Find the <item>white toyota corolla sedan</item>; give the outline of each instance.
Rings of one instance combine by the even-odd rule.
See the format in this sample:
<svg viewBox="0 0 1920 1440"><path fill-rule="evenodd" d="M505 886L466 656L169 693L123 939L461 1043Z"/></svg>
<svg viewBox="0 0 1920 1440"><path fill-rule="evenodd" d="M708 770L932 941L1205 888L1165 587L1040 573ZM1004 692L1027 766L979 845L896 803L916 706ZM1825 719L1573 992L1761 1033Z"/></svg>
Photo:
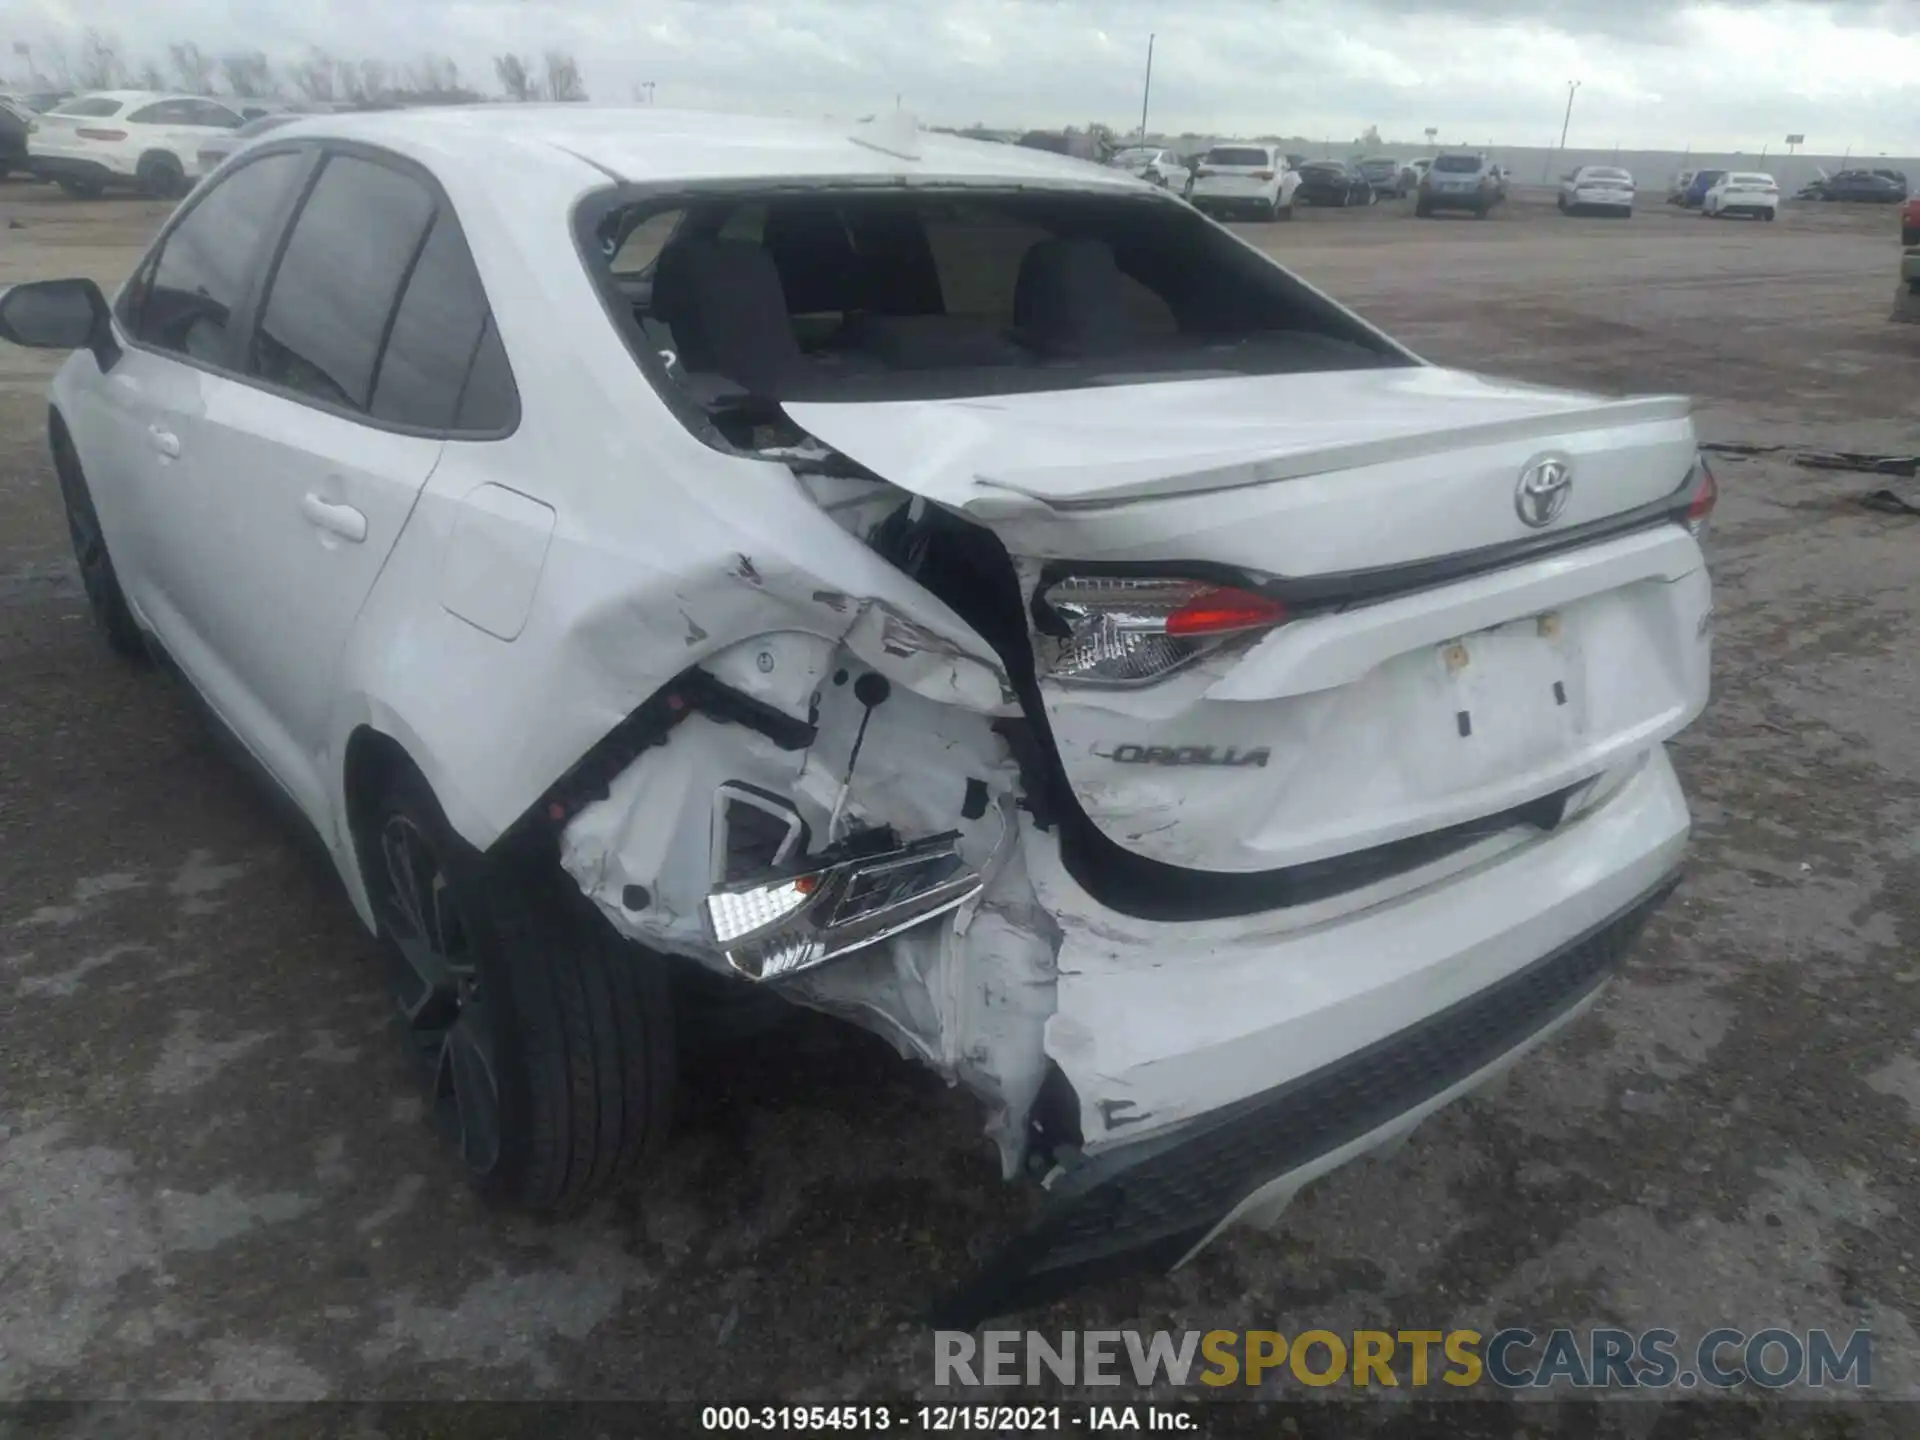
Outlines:
<svg viewBox="0 0 1920 1440"><path fill-rule="evenodd" d="M261 138L196 187L111 304L85 279L19 284L0 297L0 339L73 352L52 386L47 431L87 595L112 647L166 658L317 834L390 963L392 1004L461 1164L484 1192L540 1212L567 1211L642 1166L666 1127L679 1043L699 1024L797 1002L867 1026L978 1096L1006 1173L1047 1187L1043 1218L948 1308L977 1319L1123 1264L1176 1264L1231 1222L1268 1223L1305 1180L1391 1138L1504 1067L1587 1004L1678 873L1690 817L1664 746L1706 703L1712 605L1698 535L1716 496L1682 398L1603 399L1434 367L1158 187L1058 156L924 133L895 117L863 130L572 105L412 111L303 120Z"/></svg>

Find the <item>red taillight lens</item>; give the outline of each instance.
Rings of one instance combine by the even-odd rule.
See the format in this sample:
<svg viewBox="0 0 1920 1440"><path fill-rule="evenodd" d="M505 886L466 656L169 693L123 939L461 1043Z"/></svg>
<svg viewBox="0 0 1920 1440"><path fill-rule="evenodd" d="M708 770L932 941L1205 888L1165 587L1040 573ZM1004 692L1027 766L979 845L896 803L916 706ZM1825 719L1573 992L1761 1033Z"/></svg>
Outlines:
<svg viewBox="0 0 1920 1440"><path fill-rule="evenodd" d="M118 142L126 139L126 132L122 130L93 128L78 128L75 133L80 138L90 140L109 142Z"/></svg>
<svg viewBox="0 0 1920 1440"><path fill-rule="evenodd" d="M1271 627L1285 622L1287 609L1279 601L1257 593L1229 587L1205 589L1175 609L1166 617L1165 628L1167 635L1187 637L1226 634L1244 630Z"/></svg>
<svg viewBox="0 0 1920 1440"><path fill-rule="evenodd" d="M1209 653L1233 636L1282 625L1288 617L1283 604L1255 591L1179 577L1077 576L1049 584L1041 598L1061 627L1055 642L1040 655L1044 672L1056 681L1069 684L1120 686L1150 684Z"/></svg>
<svg viewBox="0 0 1920 1440"><path fill-rule="evenodd" d="M1260 170L1253 172L1252 178L1262 181L1267 181L1274 178L1274 172L1271 170Z"/></svg>
<svg viewBox="0 0 1920 1440"><path fill-rule="evenodd" d="M1718 493L1717 482L1705 459L1701 457L1696 466L1697 476L1696 485L1686 511L1685 523L1690 532L1697 536L1703 532L1716 505Z"/></svg>

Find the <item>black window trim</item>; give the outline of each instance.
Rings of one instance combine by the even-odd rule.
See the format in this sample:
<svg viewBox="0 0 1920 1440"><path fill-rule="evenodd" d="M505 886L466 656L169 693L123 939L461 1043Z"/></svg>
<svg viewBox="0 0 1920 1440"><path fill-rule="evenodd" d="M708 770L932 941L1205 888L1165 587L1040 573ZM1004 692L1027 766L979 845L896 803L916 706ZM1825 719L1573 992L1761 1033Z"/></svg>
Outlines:
<svg viewBox="0 0 1920 1440"><path fill-rule="evenodd" d="M383 327L379 361L426 237L443 218L452 224L471 261L472 251L451 201L431 171L393 152L357 141L316 138L268 142L251 149L242 161L224 172L219 183L227 183L244 168L276 155L296 154L306 161L264 229L267 240L248 269L224 334L224 355L219 363L138 340L128 308L135 291L159 258L173 233L216 186L200 191L170 215L111 307L116 336L126 348L154 355L372 429L404 436L462 442L486 442L506 439L518 432L523 415L517 378L476 260L473 267L487 314L451 412L458 419L479 351L490 330L498 339L507 370L511 400L508 424L493 428L432 427L385 420L270 381L247 370L263 302L292 234L293 226L330 157L350 157L386 167L424 185L434 203L432 217L408 266Z"/></svg>

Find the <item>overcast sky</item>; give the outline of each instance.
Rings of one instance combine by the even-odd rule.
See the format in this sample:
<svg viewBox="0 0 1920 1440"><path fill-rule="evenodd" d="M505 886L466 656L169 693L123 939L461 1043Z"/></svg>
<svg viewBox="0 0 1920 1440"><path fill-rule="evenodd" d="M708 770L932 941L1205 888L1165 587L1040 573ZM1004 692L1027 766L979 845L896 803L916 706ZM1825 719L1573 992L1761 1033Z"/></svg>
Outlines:
<svg viewBox="0 0 1920 1440"><path fill-rule="evenodd" d="M284 61L317 44L338 55L404 60L425 51L452 57L468 81L493 90L492 55L559 47L575 54L594 99L631 101L640 82L653 81L655 104L847 117L902 102L927 123L1138 125L1149 32L1156 32L1150 123L1154 130L1353 138L1369 124L1402 141L1436 125L1443 141L1531 145L1557 140L1570 79L1580 79L1569 145L1751 150L1803 131L1813 152L1920 155L1920 0L1170 0L1158 5L1139 0L0 0L0 64L21 79L17 44L29 44L36 62L95 25L136 62L186 38L208 49L259 48Z"/></svg>

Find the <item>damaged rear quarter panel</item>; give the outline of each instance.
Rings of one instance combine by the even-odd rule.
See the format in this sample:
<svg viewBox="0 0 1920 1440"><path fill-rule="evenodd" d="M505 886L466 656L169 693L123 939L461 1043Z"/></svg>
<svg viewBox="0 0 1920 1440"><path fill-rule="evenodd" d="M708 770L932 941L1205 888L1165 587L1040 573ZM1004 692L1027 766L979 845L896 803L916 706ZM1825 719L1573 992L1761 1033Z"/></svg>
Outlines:
<svg viewBox="0 0 1920 1440"><path fill-rule="evenodd" d="M608 329L617 370L589 369L558 359L554 374L522 363L526 391L551 386L568 393L526 398L527 423L510 439L482 444L451 443L368 602L342 670L341 700L331 730L337 766L354 727L366 724L397 739L425 773L456 831L485 849L585 752L671 678L761 635L793 631L840 643L902 686L974 709L1007 714L1015 709L994 652L951 610L832 522L784 465L716 451L691 436L665 409ZM557 515L537 592L518 637L505 642L446 610L439 599L450 543L470 495L488 484L509 485Z"/></svg>

